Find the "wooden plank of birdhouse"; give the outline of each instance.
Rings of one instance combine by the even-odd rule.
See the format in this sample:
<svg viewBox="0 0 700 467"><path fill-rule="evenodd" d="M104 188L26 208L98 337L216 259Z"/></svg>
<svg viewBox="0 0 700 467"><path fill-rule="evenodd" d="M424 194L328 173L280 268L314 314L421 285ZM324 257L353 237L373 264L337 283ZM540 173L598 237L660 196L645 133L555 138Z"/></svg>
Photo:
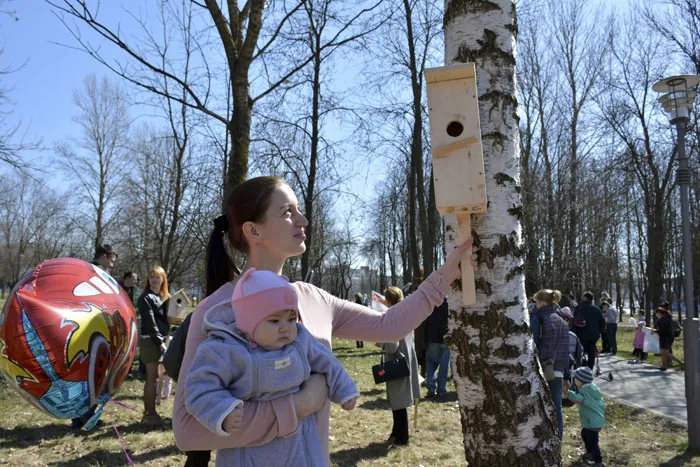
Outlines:
<svg viewBox="0 0 700 467"><path fill-rule="evenodd" d="M457 141L453 143L448 144L444 146L433 149L432 152L433 157L441 157L449 155L453 152L458 150L465 149L469 146L480 142L477 137L472 137L465 140Z"/></svg>
<svg viewBox="0 0 700 467"><path fill-rule="evenodd" d="M456 80L470 78L475 78L475 63L464 63L462 64L458 64L447 66L426 69L425 75L426 77L426 83L430 84L434 82Z"/></svg>

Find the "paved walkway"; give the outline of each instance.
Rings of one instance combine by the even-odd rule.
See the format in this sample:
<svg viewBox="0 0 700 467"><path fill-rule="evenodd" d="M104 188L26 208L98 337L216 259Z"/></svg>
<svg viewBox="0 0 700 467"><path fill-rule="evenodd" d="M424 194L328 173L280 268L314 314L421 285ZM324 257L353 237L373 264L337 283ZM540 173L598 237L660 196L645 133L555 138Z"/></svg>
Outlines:
<svg viewBox="0 0 700 467"><path fill-rule="evenodd" d="M627 404L650 411L678 422L687 425L687 416L684 372L673 369L663 372L659 370L654 366L646 364L634 364L629 360L620 359L614 356L600 356L599 362L602 373L600 377L596 379L596 383L605 395ZM607 377L612 373L613 381L606 381L603 377Z"/></svg>

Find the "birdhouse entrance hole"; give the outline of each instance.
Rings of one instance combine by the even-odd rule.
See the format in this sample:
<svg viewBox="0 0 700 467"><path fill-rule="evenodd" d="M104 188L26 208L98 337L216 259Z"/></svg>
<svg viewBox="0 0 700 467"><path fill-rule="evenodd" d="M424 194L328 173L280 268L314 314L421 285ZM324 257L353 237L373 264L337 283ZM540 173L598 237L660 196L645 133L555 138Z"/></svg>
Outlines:
<svg viewBox="0 0 700 467"><path fill-rule="evenodd" d="M451 121L447 126L446 131L449 136L453 137L457 137L461 135L463 133L464 129L463 125L460 122L456 121Z"/></svg>

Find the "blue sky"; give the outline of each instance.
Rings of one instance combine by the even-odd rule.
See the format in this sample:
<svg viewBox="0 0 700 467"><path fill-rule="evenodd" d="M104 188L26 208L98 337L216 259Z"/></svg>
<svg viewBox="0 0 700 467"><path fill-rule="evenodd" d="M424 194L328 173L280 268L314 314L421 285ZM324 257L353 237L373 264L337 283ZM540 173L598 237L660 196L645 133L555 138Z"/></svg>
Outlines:
<svg viewBox="0 0 700 467"><path fill-rule="evenodd" d="M0 41L4 42L4 51L0 57L0 66L17 67L24 64L18 71L0 78L0 85L10 89L10 97L14 103L11 108L12 114L9 119L12 123L21 121L26 140L41 140L44 151L25 151L22 157L35 164L44 165L53 159L53 148L56 143L79 135L80 127L71 120L77 109L73 101L73 92L82 86L83 77L91 73L116 79L114 74L76 46L76 41L67 29L52 12L50 6L42 0L11 0L2 7L14 11L18 20L6 15L0 15ZM129 34L130 12L121 5L126 5L130 8L151 8L153 0L133 0L125 2L110 0L101 2L100 17L119 18L123 34ZM146 121L149 108L131 106L131 117ZM105 57L124 57L117 53L110 55L112 50L105 40L96 40L95 44L103 44L102 51ZM60 189L68 189L64 179L52 175L51 183ZM127 90L133 90L133 85L125 84ZM86 27L81 24L80 31L86 31ZM108 20L111 25L116 22Z"/></svg>
<svg viewBox="0 0 700 467"><path fill-rule="evenodd" d="M22 122L28 140L42 139L43 146L50 148L58 141L78 132L78 127L71 120L75 108L73 102L73 90L80 86L84 76L89 73L105 74L105 70L85 53L56 44L60 43L71 44L73 40L68 31L51 12L47 4L38 0L16 0L5 5L16 12L18 21L4 15L0 19L0 36L4 43L4 51L0 58L3 66L16 67L25 63L21 69L3 77L2 85L10 89L10 97L14 102L10 119ZM27 158L36 162L52 156L52 151L27 153Z"/></svg>

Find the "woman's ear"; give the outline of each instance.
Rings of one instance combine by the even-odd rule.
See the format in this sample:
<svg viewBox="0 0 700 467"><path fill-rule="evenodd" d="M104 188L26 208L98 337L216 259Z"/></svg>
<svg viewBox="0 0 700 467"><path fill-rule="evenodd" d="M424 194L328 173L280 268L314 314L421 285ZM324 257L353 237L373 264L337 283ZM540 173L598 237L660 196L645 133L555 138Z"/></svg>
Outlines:
<svg viewBox="0 0 700 467"><path fill-rule="evenodd" d="M242 232L248 244L249 245L260 242L263 238L257 228L256 224L250 221L247 221L242 226Z"/></svg>

